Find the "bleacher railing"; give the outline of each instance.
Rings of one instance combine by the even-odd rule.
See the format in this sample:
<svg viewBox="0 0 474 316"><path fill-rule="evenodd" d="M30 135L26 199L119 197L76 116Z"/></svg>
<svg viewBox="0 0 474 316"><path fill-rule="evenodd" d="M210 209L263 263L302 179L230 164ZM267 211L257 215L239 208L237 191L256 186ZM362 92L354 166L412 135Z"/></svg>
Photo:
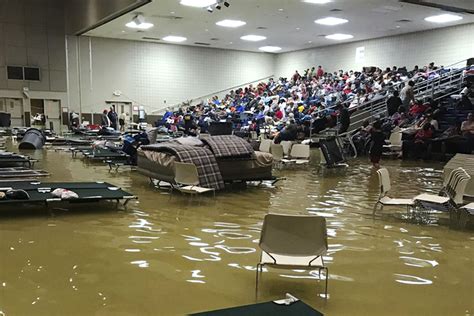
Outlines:
<svg viewBox="0 0 474 316"><path fill-rule="evenodd" d="M213 97L217 95L220 99L224 96L230 92L230 90L235 90L241 88L247 87L251 84L257 84L261 82L268 81L269 79L274 77L274 75L270 75L253 81L247 82L242 84L227 88L200 96L188 99L187 101L182 102L164 107L155 110L151 113L156 114L161 113L169 110L173 111L178 109L183 106L189 106L196 105L202 102L205 102Z"/></svg>
<svg viewBox="0 0 474 316"><path fill-rule="evenodd" d="M466 66L459 68L444 68L431 73L435 76L431 79L429 79L416 83L414 87L415 99L421 99L429 97L434 100L438 100L460 91L462 87L464 72L467 67ZM356 107L351 116L351 123L348 130L349 133L361 127L365 120L373 120L374 117L379 117L386 114L387 110L386 105L387 99L391 96L387 93L379 98L376 97ZM401 84L395 87L396 90L400 90L402 86Z"/></svg>

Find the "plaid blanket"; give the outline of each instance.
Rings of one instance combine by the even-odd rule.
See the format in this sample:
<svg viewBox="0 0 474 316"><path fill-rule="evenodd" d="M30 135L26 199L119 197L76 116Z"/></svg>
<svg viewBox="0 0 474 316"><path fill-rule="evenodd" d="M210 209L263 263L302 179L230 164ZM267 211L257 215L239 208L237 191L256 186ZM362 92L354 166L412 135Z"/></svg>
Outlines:
<svg viewBox="0 0 474 316"><path fill-rule="evenodd" d="M208 146L215 156L217 158L242 157L252 157L254 153L252 146L248 142L241 138L233 135L221 135L219 136L213 136L200 139Z"/></svg>
<svg viewBox="0 0 474 316"><path fill-rule="evenodd" d="M200 186L208 188L212 188L219 190L224 188L224 183L219 167L215 158L211 151L207 148L171 143L163 143L159 144L142 146L142 150L147 151L167 152L177 157L178 161L188 163L192 163L196 166L198 173Z"/></svg>

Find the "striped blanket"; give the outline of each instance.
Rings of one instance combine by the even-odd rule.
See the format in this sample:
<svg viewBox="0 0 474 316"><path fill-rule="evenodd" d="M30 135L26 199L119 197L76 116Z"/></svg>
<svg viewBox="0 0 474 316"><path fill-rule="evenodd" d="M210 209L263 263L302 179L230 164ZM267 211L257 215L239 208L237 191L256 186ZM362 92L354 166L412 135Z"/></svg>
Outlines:
<svg viewBox="0 0 474 316"><path fill-rule="evenodd" d="M212 188L219 190L224 188L224 182L215 157L209 149L201 147L169 143L165 143L142 146L141 149L145 151L167 152L177 157L178 162L192 163L196 166L198 173L200 186L208 188Z"/></svg>
<svg viewBox="0 0 474 316"><path fill-rule="evenodd" d="M253 156L254 152L253 148L248 142L241 138L233 135L222 135L218 136L214 136L202 138L202 142L209 146L210 149L216 158L242 158L244 157L249 158Z"/></svg>

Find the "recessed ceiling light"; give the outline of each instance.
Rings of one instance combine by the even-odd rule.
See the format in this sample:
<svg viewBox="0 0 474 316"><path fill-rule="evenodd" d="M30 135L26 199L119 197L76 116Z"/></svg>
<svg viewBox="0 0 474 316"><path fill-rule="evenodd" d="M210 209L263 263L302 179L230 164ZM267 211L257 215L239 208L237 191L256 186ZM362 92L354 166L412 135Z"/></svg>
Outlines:
<svg viewBox="0 0 474 316"><path fill-rule="evenodd" d="M314 21L314 22L318 24L332 26L347 23L348 21L349 20L340 18L332 17L325 17L327 18L318 19Z"/></svg>
<svg viewBox="0 0 474 316"><path fill-rule="evenodd" d="M215 4L216 2L216 0L181 0L180 3L182 5L194 7L204 8Z"/></svg>
<svg viewBox="0 0 474 316"><path fill-rule="evenodd" d="M265 40L266 38L265 36L253 35L246 35L239 38L246 41L251 41L255 42Z"/></svg>
<svg viewBox="0 0 474 316"><path fill-rule="evenodd" d="M336 33L337 34L326 35L325 38L333 40L344 40L353 38L353 35L348 34L344 34Z"/></svg>
<svg viewBox="0 0 474 316"><path fill-rule="evenodd" d="M260 47L259 50L266 52L275 52L281 50L281 47L273 46L262 46L264 47Z"/></svg>
<svg viewBox="0 0 474 316"><path fill-rule="evenodd" d="M234 28L242 26L246 24L246 22L238 20L234 20L226 19L218 22L216 22L216 25L226 27Z"/></svg>
<svg viewBox="0 0 474 316"><path fill-rule="evenodd" d="M179 36L176 36L170 35L165 37L161 39L165 40L163 41L174 42L182 42L187 40L187 38Z"/></svg>
<svg viewBox="0 0 474 316"><path fill-rule="evenodd" d="M331 0L303 0L303 2L315 4L325 4L331 2Z"/></svg>
<svg viewBox="0 0 474 316"><path fill-rule="evenodd" d="M148 29L154 26L152 23L145 22L137 24L135 21L132 21L126 24L126 26L130 28L141 29L141 30L146 29Z"/></svg>
<svg viewBox="0 0 474 316"><path fill-rule="evenodd" d="M448 14L440 14L442 15L438 15L427 17L424 20L428 22L439 23L444 23L456 21L463 19L463 17L458 15Z"/></svg>
<svg viewBox="0 0 474 316"><path fill-rule="evenodd" d="M277 10L281 12L285 10L281 8Z"/></svg>

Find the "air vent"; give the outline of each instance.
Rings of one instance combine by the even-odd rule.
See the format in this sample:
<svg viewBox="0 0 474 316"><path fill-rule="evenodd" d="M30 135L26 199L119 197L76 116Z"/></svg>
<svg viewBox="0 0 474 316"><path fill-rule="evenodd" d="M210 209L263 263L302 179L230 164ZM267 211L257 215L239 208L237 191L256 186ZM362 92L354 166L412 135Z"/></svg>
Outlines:
<svg viewBox="0 0 474 316"><path fill-rule="evenodd" d="M331 9L330 12L341 12L344 10L339 9L335 8L337 9Z"/></svg>
<svg viewBox="0 0 474 316"><path fill-rule="evenodd" d="M266 30L267 28L268 27L260 26L256 28L259 30Z"/></svg>
<svg viewBox="0 0 474 316"><path fill-rule="evenodd" d="M407 23L412 22L412 20L406 19L402 19L400 20L395 21L398 23Z"/></svg>
<svg viewBox="0 0 474 316"><path fill-rule="evenodd" d="M162 40L160 38L150 37L142 37L142 39L147 40L158 41Z"/></svg>
<svg viewBox="0 0 474 316"><path fill-rule="evenodd" d="M162 19L175 20L179 20L183 19L183 17L171 15L153 15L151 16L157 18Z"/></svg>
<svg viewBox="0 0 474 316"><path fill-rule="evenodd" d="M325 37L327 35L325 34L322 34L318 35L318 37Z"/></svg>
<svg viewBox="0 0 474 316"><path fill-rule="evenodd" d="M194 42L195 45L208 46L210 46L210 43L196 42Z"/></svg>
<svg viewBox="0 0 474 316"><path fill-rule="evenodd" d="M209 40L214 41L219 41L219 38L212 38Z"/></svg>

